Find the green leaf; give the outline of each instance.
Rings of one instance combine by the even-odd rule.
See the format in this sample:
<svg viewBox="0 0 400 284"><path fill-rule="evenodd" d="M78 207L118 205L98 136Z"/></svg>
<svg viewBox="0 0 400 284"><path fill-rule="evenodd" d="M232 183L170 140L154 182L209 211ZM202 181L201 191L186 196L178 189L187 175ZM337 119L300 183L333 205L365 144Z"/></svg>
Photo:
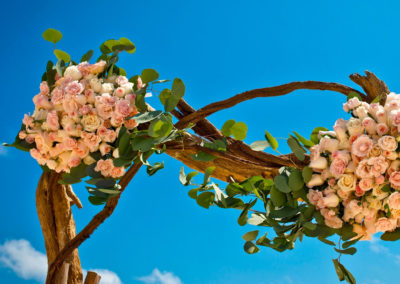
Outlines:
<svg viewBox="0 0 400 284"><path fill-rule="evenodd" d="M185 92L185 86L182 80L178 78L176 78L173 80L172 89L172 93L176 96L180 98L182 98L184 96Z"/></svg>
<svg viewBox="0 0 400 284"><path fill-rule="evenodd" d="M379 103L381 98L381 96L379 95L376 97L375 97L371 103L371 104L374 103Z"/></svg>
<svg viewBox="0 0 400 284"><path fill-rule="evenodd" d="M349 92L349 93L347 97L347 101L354 97L357 97L361 102L362 100L362 98L360 94L354 91L353 91Z"/></svg>
<svg viewBox="0 0 400 284"><path fill-rule="evenodd" d="M389 184L385 184L387 185L385 185L380 189L384 192L391 192L391 188Z"/></svg>
<svg viewBox="0 0 400 284"><path fill-rule="evenodd" d="M136 50L136 48L134 44L127 38L122 37L122 38L119 39L119 43L124 46L124 50L129 53L131 54L135 52Z"/></svg>
<svg viewBox="0 0 400 284"><path fill-rule="evenodd" d="M328 131L328 129L324 127L316 127L312 132L310 138L310 142L311 140L314 144L318 144L319 142L319 140L318 135L320 131Z"/></svg>
<svg viewBox="0 0 400 284"><path fill-rule="evenodd" d="M335 243L334 242L320 236L319 235L318 240L319 240L324 243L330 245L334 246L337 244Z"/></svg>
<svg viewBox="0 0 400 284"><path fill-rule="evenodd" d="M150 150L155 146L155 142L153 138L151 138L143 136L137 136L132 139L132 148L135 152L136 151L146 152Z"/></svg>
<svg viewBox="0 0 400 284"><path fill-rule="evenodd" d="M223 126L222 125L221 131L223 135L229 137L231 134L231 130L232 126L236 123L235 120L231 120L233 119L226 121Z"/></svg>
<svg viewBox="0 0 400 284"><path fill-rule="evenodd" d="M288 183L290 188L294 191L297 191L304 187L304 181L301 172L297 170L295 170L290 174L289 179L289 183Z"/></svg>
<svg viewBox="0 0 400 284"><path fill-rule="evenodd" d="M147 166L147 172L149 176L150 176L154 175L158 170L159 172L159 170L164 168L164 162L161 163L157 162L155 164L151 166Z"/></svg>
<svg viewBox="0 0 400 284"><path fill-rule="evenodd" d="M167 101L172 95L171 90L167 89L165 89L160 93L159 98L162 104L165 106L165 105Z"/></svg>
<svg viewBox="0 0 400 284"><path fill-rule="evenodd" d="M185 186L189 185L193 177L197 175L199 173L197 172L190 172L187 176L184 171L184 167L182 167L180 171L180 173L179 178L181 183Z"/></svg>
<svg viewBox="0 0 400 284"><path fill-rule="evenodd" d="M290 148L295 155L300 161L304 161L305 157L305 152L306 152L301 146L297 140L293 137L292 136L288 138L287 142Z"/></svg>
<svg viewBox="0 0 400 284"><path fill-rule="evenodd" d="M381 239L385 241L396 241L400 239L400 228L397 228L395 231L391 232L385 232L385 233L381 235Z"/></svg>
<svg viewBox="0 0 400 284"><path fill-rule="evenodd" d="M276 151L278 147L279 144L278 143L276 139L267 131L265 131L265 137L268 142L272 148L272 149Z"/></svg>
<svg viewBox="0 0 400 284"><path fill-rule="evenodd" d="M342 281L344 280L344 274L341 266L337 259L332 259L332 260L334 264L335 269L339 280Z"/></svg>
<svg viewBox="0 0 400 284"><path fill-rule="evenodd" d="M66 63L68 63L71 59L69 54L61 50L57 49L56 50L55 48L54 53L58 60L62 60Z"/></svg>
<svg viewBox="0 0 400 284"><path fill-rule="evenodd" d="M82 62L89 61L93 55L94 51L92 50L90 50L84 54L81 58L80 62Z"/></svg>
<svg viewBox="0 0 400 284"><path fill-rule="evenodd" d="M303 168L302 172L302 176L304 180L305 183L307 183L311 180L313 172L313 170L309 167L307 166Z"/></svg>
<svg viewBox="0 0 400 284"><path fill-rule="evenodd" d="M272 202L276 207L280 207L284 205L286 201L286 197L285 194L284 194L275 187L277 186L272 186L270 192L270 197Z"/></svg>
<svg viewBox="0 0 400 284"><path fill-rule="evenodd" d="M253 254L259 252L260 249L256 246L256 245L249 241L247 241L244 245L244 249L246 253L251 254Z"/></svg>
<svg viewBox="0 0 400 284"><path fill-rule="evenodd" d="M356 253L357 249L354 247L349 247L351 248L344 249L340 249L334 248L336 252L343 254L354 255Z"/></svg>
<svg viewBox="0 0 400 284"><path fill-rule="evenodd" d="M149 111L151 112L140 113L134 116L129 118L130 119L134 119L135 121L138 125L144 123L154 120L160 116L163 112L161 111Z"/></svg>
<svg viewBox="0 0 400 284"><path fill-rule="evenodd" d="M282 175L279 175L274 178L274 183L277 189L282 192L284 193L288 193L292 191L288 184L288 180L286 176Z"/></svg>
<svg viewBox="0 0 400 284"><path fill-rule="evenodd" d="M141 76L140 76L143 82L144 83L148 83L153 81L157 79L158 79L159 75L158 72L153 69L144 69L141 74Z"/></svg>
<svg viewBox="0 0 400 284"><path fill-rule="evenodd" d="M315 223L309 222L305 222L303 225L303 227L309 230L314 231L316 228L317 230L317 225Z"/></svg>
<svg viewBox="0 0 400 284"><path fill-rule="evenodd" d="M209 208L209 206L213 204L215 196L213 192L204 192L198 195L196 200L199 205L207 209Z"/></svg>
<svg viewBox="0 0 400 284"><path fill-rule="evenodd" d="M247 126L244 122L237 122L231 127L230 131L234 138L238 140L243 140L246 138L247 134L248 127Z"/></svg>
<svg viewBox="0 0 400 284"><path fill-rule="evenodd" d="M256 141L252 143L249 145L252 150L257 151L262 151L266 149L266 148L270 146L270 145L267 141L261 140L263 141Z"/></svg>
<svg viewBox="0 0 400 284"><path fill-rule="evenodd" d="M96 187L106 189L114 189L116 185L116 181L112 178L102 178L104 179L100 179L95 183Z"/></svg>
<svg viewBox="0 0 400 284"><path fill-rule="evenodd" d="M315 145L312 141L308 140L295 131L293 131L293 132L297 138L303 145L307 147L311 147Z"/></svg>
<svg viewBox="0 0 400 284"><path fill-rule="evenodd" d="M63 36L61 32L57 30L50 28L46 30L42 35L45 40L51 42L55 44L62 39Z"/></svg>
<svg viewBox="0 0 400 284"><path fill-rule="evenodd" d="M113 162L114 166L119 167L121 167L129 164L133 161L130 159L126 159L119 157L121 158L117 158L113 160Z"/></svg>
<svg viewBox="0 0 400 284"><path fill-rule="evenodd" d="M106 198L104 198L96 196L89 196L88 199L89 200L91 204L96 205L101 205L107 202L108 199Z"/></svg>
<svg viewBox="0 0 400 284"><path fill-rule="evenodd" d="M259 231L260 230L253 230L255 231L251 231L246 233L241 237L246 241L249 241L250 242L256 239L258 235Z"/></svg>
<svg viewBox="0 0 400 284"><path fill-rule="evenodd" d="M164 116L161 116L160 118L151 122L148 130L148 134L152 137L157 138L166 137L170 134L173 129L173 125L172 121L171 121Z"/></svg>
<svg viewBox="0 0 400 284"><path fill-rule="evenodd" d="M361 236L357 238L346 242L344 243L343 243L342 247L345 249L353 245L359 241L363 236Z"/></svg>
<svg viewBox="0 0 400 284"><path fill-rule="evenodd" d="M298 208L294 208L286 206L278 210L274 210L269 213L269 217L272 218L284 218L291 217L295 215L299 212Z"/></svg>
<svg viewBox="0 0 400 284"><path fill-rule="evenodd" d="M209 167L205 170L204 175L203 186L207 185L210 181L211 175L215 169L215 167L211 166L213 167Z"/></svg>
<svg viewBox="0 0 400 284"><path fill-rule="evenodd" d="M121 193L122 192L116 189L111 189L97 188L97 190L103 193L105 193L111 195L117 195Z"/></svg>
<svg viewBox="0 0 400 284"><path fill-rule="evenodd" d="M196 161L209 162L217 158L214 155L201 151L194 155L190 155L192 159Z"/></svg>
<svg viewBox="0 0 400 284"><path fill-rule="evenodd" d="M129 133L125 132L119 139L118 149L120 156L125 156L123 155L127 152L130 145L130 138L131 138Z"/></svg>

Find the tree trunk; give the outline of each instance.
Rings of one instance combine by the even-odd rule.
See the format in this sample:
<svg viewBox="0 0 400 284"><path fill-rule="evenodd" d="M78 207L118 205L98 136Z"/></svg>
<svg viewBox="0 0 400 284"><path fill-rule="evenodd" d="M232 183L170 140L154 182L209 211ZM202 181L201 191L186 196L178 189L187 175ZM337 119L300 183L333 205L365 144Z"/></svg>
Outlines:
<svg viewBox="0 0 400 284"><path fill-rule="evenodd" d="M61 179L61 175L53 172L44 172L41 177L36 192L36 201L37 211L43 233L48 261L50 265L59 252L76 234L75 222L72 215L71 206L73 203L67 192L71 189L64 185L57 183ZM61 265L57 270L55 279L63 279L68 269L68 284L79 284L83 283L83 278L81 266L77 248L65 261L69 265ZM62 283L61 280L57 280L57 283Z"/></svg>

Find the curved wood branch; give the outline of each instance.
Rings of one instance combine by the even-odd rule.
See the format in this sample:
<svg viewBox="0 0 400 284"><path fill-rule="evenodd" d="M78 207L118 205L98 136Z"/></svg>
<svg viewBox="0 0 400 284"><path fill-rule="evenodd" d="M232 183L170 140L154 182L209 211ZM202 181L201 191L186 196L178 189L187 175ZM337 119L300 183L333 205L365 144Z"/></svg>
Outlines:
<svg viewBox="0 0 400 284"><path fill-rule="evenodd" d="M365 92L367 96L366 99L367 102L372 102L376 97L380 97L380 104L383 105L385 104L387 94L389 94L389 89L385 83L377 77L374 73L367 71L365 71L366 76L363 76L357 73L351 74L349 77L352 81L361 86Z"/></svg>
<svg viewBox="0 0 400 284"><path fill-rule="evenodd" d="M260 97L272 97L285 95L294 91L303 89L312 90L326 90L338 92L347 95L351 92L355 92L364 98L366 98L366 96L357 90L341 84L315 81L306 81L302 82L294 82L278 86L259 89L248 91L234 96L228 99L210 104L184 117L174 125L176 128L181 129L185 128L190 123L195 123L216 112L225 109L232 107L244 101Z"/></svg>
<svg viewBox="0 0 400 284"><path fill-rule="evenodd" d="M65 245L62 249L56 256L49 266L47 275L46 284L50 284L54 283L54 281L57 269L71 254L75 250L87 239L88 239L93 232L111 215L118 204L121 193L123 192L129 183L142 166L142 163L137 163L132 166L121 179L119 183L121 186L121 192L119 195L112 198L108 201L103 209L97 214L93 218L80 232L80 233L67 243Z"/></svg>

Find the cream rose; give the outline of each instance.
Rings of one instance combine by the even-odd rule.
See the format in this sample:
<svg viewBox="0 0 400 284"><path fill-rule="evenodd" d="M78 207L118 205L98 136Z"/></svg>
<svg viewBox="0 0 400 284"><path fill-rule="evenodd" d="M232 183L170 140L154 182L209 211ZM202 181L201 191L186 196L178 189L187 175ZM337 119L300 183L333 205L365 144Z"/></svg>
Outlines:
<svg viewBox="0 0 400 284"><path fill-rule="evenodd" d="M89 115L84 115L80 122L82 125L84 130L89 132L93 132L97 130L97 128L99 128L102 122L100 118L96 115L92 114L87 114Z"/></svg>
<svg viewBox="0 0 400 284"><path fill-rule="evenodd" d="M346 192L354 191L356 186L356 181L357 181L354 175L352 174L343 174L338 181L338 185L340 189Z"/></svg>
<svg viewBox="0 0 400 284"><path fill-rule="evenodd" d="M354 118L350 118L350 119L347 123L347 128L349 132L350 136L355 135L360 135L364 132L364 128L360 119Z"/></svg>
<svg viewBox="0 0 400 284"><path fill-rule="evenodd" d="M386 136L381 137L378 141L378 145L385 151L389 151L392 152L397 150L398 144L395 138L396 137L386 135Z"/></svg>

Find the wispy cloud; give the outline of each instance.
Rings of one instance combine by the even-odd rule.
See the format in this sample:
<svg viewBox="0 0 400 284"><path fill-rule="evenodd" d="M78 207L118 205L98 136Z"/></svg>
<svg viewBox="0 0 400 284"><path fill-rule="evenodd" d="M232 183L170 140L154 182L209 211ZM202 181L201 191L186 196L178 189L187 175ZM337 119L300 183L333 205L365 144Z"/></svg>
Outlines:
<svg viewBox="0 0 400 284"><path fill-rule="evenodd" d="M0 156L6 156L8 152L8 151L7 147L4 146L0 144Z"/></svg>
<svg viewBox="0 0 400 284"><path fill-rule="evenodd" d="M370 250L378 254L383 254L395 260L396 264L400 265L400 255L396 254L394 254L386 247L382 245L380 240L377 237L373 236L372 237L370 244Z"/></svg>
<svg viewBox="0 0 400 284"><path fill-rule="evenodd" d="M144 283L149 284L183 284L179 277L175 276L173 273L165 271L161 272L156 268L155 268L150 275L139 277L136 279Z"/></svg>
<svg viewBox="0 0 400 284"><path fill-rule="evenodd" d="M45 281L47 270L47 259L46 255L34 249L31 245L29 241L22 239L18 240L14 240L6 241L4 244L0 245L0 263L15 272L17 276L27 280L35 280L41 283ZM123 284L117 274L109 270L103 269L90 269L101 275L101 284ZM83 270L83 271L86 276L87 271Z"/></svg>
<svg viewBox="0 0 400 284"><path fill-rule="evenodd" d="M22 239L20 240L13 240L7 241L2 245L0 245L0 263L9 268L13 271L20 277L24 279L31 279L36 280L40 282L44 282L46 276L47 270L47 259L45 255L35 250L27 240Z"/></svg>

